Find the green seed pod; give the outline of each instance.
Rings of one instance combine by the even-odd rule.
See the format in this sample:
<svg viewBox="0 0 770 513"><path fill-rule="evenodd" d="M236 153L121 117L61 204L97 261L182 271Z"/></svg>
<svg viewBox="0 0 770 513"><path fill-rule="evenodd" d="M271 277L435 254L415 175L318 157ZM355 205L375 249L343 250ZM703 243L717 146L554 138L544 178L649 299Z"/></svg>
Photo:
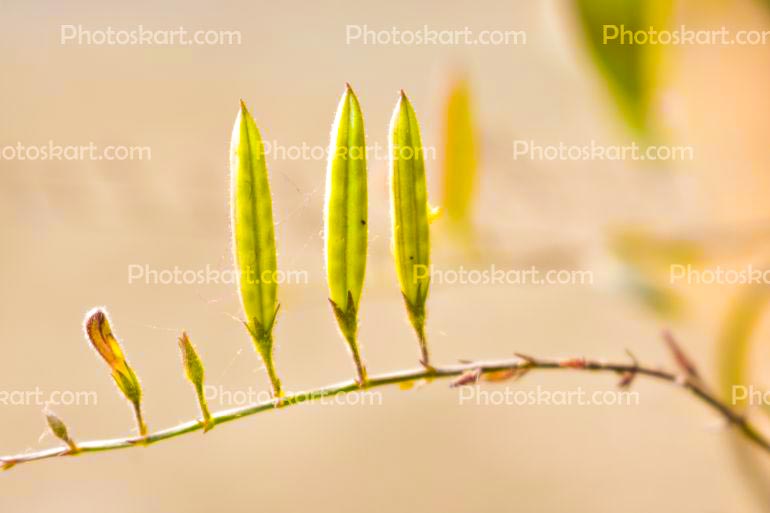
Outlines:
<svg viewBox="0 0 770 513"><path fill-rule="evenodd" d="M429 212L423 150L418 123L413 108L402 90L400 97L393 114L390 127L390 175L392 242L397 274L410 319L420 342L423 364L429 366L427 344L424 330L426 313L425 308L430 280L430 257Z"/></svg>
<svg viewBox="0 0 770 513"><path fill-rule="evenodd" d="M265 363L275 397L281 397L280 382L275 372L273 360L273 341L272 332L278 309L277 296L277 262L271 196L262 142L258 129L245 104L241 101L241 107L234 125L231 143L232 224L235 259L239 275L239 287L242 306L246 316L245 324L252 336L255 346Z"/></svg>
<svg viewBox="0 0 770 513"><path fill-rule="evenodd" d="M347 85L339 104L331 133L330 152L326 179L325 218L325 249L327 277L331 304L341 331L349 345L357 370L359 382L365 384L366 372L360 356L357 339L358 307L362 291L366 265L368 240L366 147L363 118L359 103L351 87Z"/></svg>
<svg viewBox="0 0 770 513"><path fill-rule="evenodd" d="M113 334L106 312L100 309L93 309L86 315L85 331L92 345L112 370L112 376L117 386L133 406L138 427L141 436L147 436L147 427L144 421L141 407L142 393L140 382L125 358L119 343Z"/></svg>
<svg viewBox="0 0 770 513"><path fill-rule="evenodd" d="M181 352L186 375L189 381L193 384L203 418L204 432L210 431L214 426L207 403L204 390L204 386L205 374L203 365L194 346L190 340L186 332L183 332L179 339L179 345Z"/></svg>

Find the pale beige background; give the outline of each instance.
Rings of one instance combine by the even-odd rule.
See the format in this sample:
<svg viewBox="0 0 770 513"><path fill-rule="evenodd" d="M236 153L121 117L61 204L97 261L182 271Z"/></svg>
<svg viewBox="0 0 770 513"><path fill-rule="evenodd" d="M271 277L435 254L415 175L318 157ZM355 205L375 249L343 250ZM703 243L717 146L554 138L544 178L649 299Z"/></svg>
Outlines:
<svg viewBox="0 0 770 513"><path fill-rule="evenodd" d="M227 147L239 97L247 100L266 140L323 146L344 81L354 84L365 111L369 141L386 144L387 123L399 88L407 89L420 116L427 145L439 144L442 94L453 67L466 67L472 79L485 152L478 221L487 261L503 267L533 263L540 248L579 248L544 264L594 269L604 278L607 260L602 241L607 227L626 221L644 223L667 232L766 220L767 201L769 48L691 48L674 51L666 114L674 143L695 145L696 161L659 168L612 162L513 162L512 139L531 139L545 144L628 141L574 32L567 1L262 1L218 2L0 1L0 143L150 145L153 160L136 162L0 162L0 284L0 390L96 390L99 405L55 408L79 439L120 436L132 430L131 414L82 336L81 320L88 307L105 304L145 389L150 428L167 427L196 414L193 396L181 372L175 338L187 328L206 362L210 383L232 390L265 389L265 377L241 325L234 286L128 284L127 266L229 267ZM725 433L713 413L672 388L640 380L641 405L623 408L458 406L457 393L438 383L414 391L386 390L379 407L306 406L263 415L151 447L31 465L0 476L0 512L352 512L367 511L708 512L766 512L739 473ZM621 359L628 347L646 362L670 365L657 337L661 324L603 279L594 287L433 287L428 328L436 359L509 357L515 350L550 356L582 355ZM282 288L277 361L287 389L297 390L345 379L352 371L326 302L322 263L321 216L325 163L316 161L271 161L281 269L307 269L312 284ZM407 325L388 253L386 162L370 162L371 256L360 331L371 373L415 365L418 350ZM241 30L242 46L149 48L60 46L60 25ZM518 47L412 47L345 45L345 24L405 28L527 30L529 43ZM728 290L698 291L692 317L675 328L709 375L713 375L715 336ZM767 12L754 0L703 3L691 0L676 15L693 26L768 27ZM51 447L38 406L0 406L0 454ZM612 389L611 376L532 375L516 387ZM434 239L440 266L457 263L440 232ZM429 164L431 187L438 192L437 164Z"/></svg>

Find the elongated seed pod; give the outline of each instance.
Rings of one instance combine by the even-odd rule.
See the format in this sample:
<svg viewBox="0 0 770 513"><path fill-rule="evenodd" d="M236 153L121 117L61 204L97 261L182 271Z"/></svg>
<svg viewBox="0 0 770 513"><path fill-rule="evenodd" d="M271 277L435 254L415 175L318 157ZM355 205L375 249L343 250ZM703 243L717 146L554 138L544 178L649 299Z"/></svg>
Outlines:
<svg viewBox="0 0 770 513"><path fill-rule="evenodd" d="M430 280L429 212L423 150L418 123L413 108L402 90L391 120L390 133L390 175L392 242L397 274L410 319L420 342L423 364L428 365L428 353L424 330L425 318L425 308Z"/></svg>
<svg viewBox="0 0 770 513"><path fill-rule="evenodd" d="M273 341L272 332L278 308L276 275L277 263L271 196L262 140L258 128L242 100L232 134L230 167L231 171L233 244L238 275L241 302L246 318L245 324L252 336L256 349L264 361L276 397L280 396L280 383L275 373L273 361Z"/></svg>
<svg viewBox="0 0 770 513"><path fill-rule="evenodd" d="M325 221L326 253L326 264L330 298L339 307L344 310L348 307L348 295L352 296L354 307L358 306L363 286L367 254L368 221L367 214L367 171L365 138L363 118L359 103L352 89L348 84L339 104L331 134L330 152L326 180Z"/></svg>
<svg viewBox="0 0 770 513"><path fill-rule="evenodd" d="M147 428L144 420L141 406L142 392L140 382L126 359L119 343L112 331L107 314L103 309L96 309L90 310L86 316L85 329L86 334L94 348L111 369L112 377L119 389L132 405L141 437L147 435Z"/></svg>
<svg viewBox="0 0 770 513"><path fill-rule="evenodd" d="M368 241L366 148L363 117L357 97L348 83L339 103L331 133L330 150L326 177L325 218L325 255L330 301L341 331L349 345L357 370L359 381L363 384L367 378L361 359L357 340L358 310L365 274Z"/></svg>

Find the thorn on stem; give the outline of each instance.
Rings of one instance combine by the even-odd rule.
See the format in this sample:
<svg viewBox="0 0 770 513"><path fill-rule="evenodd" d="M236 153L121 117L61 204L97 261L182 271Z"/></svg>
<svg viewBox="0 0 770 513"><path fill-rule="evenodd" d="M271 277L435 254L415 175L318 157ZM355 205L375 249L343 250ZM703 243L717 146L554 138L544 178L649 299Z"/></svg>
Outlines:
<svg viewBox="0 0 770 513"><path fill-rule="evenodd" d="M537 365L538 361L536 358L518 352L513 355L523 360L530 365L533 366Z"/></svg>
<svg viewBox="0 0 770 513"><path fill-rule="evenodd" d="M634 368L637 369L639 368L639 364L638 360L634 354L628 349L625 350L625 351L632 361L634 365Z"/></svg>
<svg viewBox="0 0 770 513"><path fill-rule="evenodd" d="M635 371L630 371L622 374L620 380L618 384L618 388L625 389L629 388L632 384L637 374Z"/></svg>
<svg viewBox="0 0 770 513"><path fill-rule="evenodd" d="M481 376L482 372L482 368L477 368L470 370L466 371L457 378L450 383L450 388L456 388L467 385L476 384Z"/></svg>
<svg viewBox="0 0 770 513"><path fill-rule="evenodd" d="M662 336L673 356L676 363L683 372L689 377L699 380L700 378L697 368L692 361L683 350L672 333L668 330L663 330Z"/></svg>
<svg viewBox="0 0 770 513"><path fill-rule="evenodd" d="M618 383L618 387L622 389L629 388L632 384L636 377L638 373L639 364L637 359L633 353L630 350L626 349L626 353L631 359L633 363L633 367L632 370L622 373L620 382Z"/></svg>

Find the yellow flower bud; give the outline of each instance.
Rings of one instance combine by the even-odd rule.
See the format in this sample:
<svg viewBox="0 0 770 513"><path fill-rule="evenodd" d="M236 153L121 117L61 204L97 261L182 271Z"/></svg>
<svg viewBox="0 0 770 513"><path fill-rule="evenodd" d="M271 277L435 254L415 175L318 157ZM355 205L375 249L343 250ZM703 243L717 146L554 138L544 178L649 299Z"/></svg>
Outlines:
<svg viewBox="0 0 770 513"><path fill-rule="evenodd" d="M133 406L139 430L141 436L146 436L147 428L144 421L141 407L142 393L140 382L125 358L120 346L111 329L107 314L104 310L96 308L90 311L86 316L85 331L92 345L111 369L114 381L123 394Z"/></svg>

